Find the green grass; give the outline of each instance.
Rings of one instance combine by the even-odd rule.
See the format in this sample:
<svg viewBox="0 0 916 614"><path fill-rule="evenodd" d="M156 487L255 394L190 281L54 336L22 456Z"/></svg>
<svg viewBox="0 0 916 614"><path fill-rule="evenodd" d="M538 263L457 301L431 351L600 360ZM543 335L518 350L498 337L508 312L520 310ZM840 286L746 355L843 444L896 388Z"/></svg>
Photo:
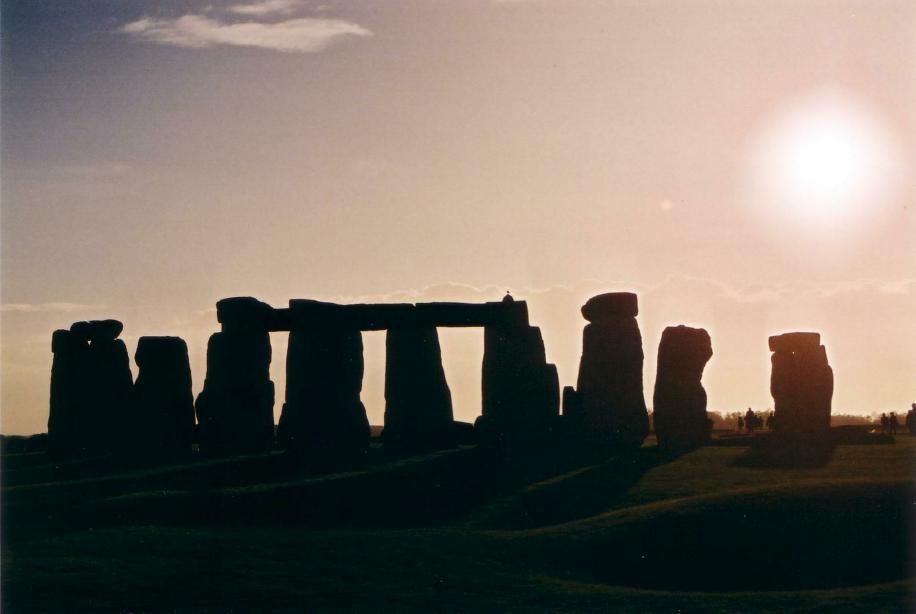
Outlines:
<svg viewBox="0 0 916 614"><path fill-rule="evenodd" d="M45 505L63 506L58 515L79 517L78 523L44 525L36 519L31 536L24 534L21 514L4 515L3 612L501 611L716 612L907 612L916 609L912 573L915 439L901 435L896 445L840 446L825 466L807 469L760 469L741 464L747 448L704 448L673 460L658 458L651 447L632 463L607 462L578 467L558 462L497 473L473 448L381 464L332 476L287 476L269 483L251 484L249 475L208 487L173 467L169 479L157 477L156 490L92 485L49 487L13 490L17 505L34 513Z"/></svg>

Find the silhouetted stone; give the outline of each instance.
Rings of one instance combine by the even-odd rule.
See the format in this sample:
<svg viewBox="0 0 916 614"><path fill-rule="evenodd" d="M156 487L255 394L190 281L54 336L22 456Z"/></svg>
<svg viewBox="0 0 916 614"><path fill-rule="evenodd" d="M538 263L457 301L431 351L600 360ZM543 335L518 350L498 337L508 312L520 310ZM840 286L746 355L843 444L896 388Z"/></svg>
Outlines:
<svg viewBox="0 0 916 614"><path fill-rule="evenodd" d="M801 439L824 439L829 432L833 384L833 372L828 362L824 346L819 344L820 339L818 333L790 333L769 338L769 347L775 352L772 356L771 393L774 399L774 431L780 438Z"/></svg>
<svg viewBox="0 0 916 614"><path fill-rule="evenodd" d="M619 319L636 317L638 313L638 301L636 293L615 292L598 295L589 299L581 309L582 316L590 322L614 321Z"/></svg>
<svg viewBox="0 0 916 614"><path fill-rule="evenodd" d="M635 317L621 315L635 312L634 295L627 293L611 293L596 297L587 303L590 307L586 311L591 321L583 330L583 349L578 376L577 391L582 411L572 425L585 442L601 445L608 445L623 450L638 448L648 433L648 415L643 394L642 369L644 357L640 332Z"/></svg>
<svg viewBox="0 0 916 614"><path fill-rule="evenodd" d="M207 354L207 372L203 389L197 399L196 410L199 425L201 452L212 455L221 455L259 452L271 449L274 437L273 425L274 383L270 381L269 368L272 355L269 336L266 331L249 327L245 318L236 321L233 316L229 330L214 334L210 337Z"/></svg>
<svg viewBox="0 0 916 614"><path fill-rule="evenodd" d="M287 378L286 395L278 430L279 443L288 451L299 455L322 459L351 459L363 455L369 446L370 430L364 406L360 399L364 367L362 337L360 331L334 328L297 328L290 333L287 357Z"/></svg>
<svg viewBox="0 0 916 614"><path fill-rule="evenodd" d="M223 331L241 331L264 332L268 330L268 321L271 317L272 307L252 297L232 297L219 300L216 305L217 319L223 326Z"/></svg>
<svg viewBox="0 0 916 614"><path fill-rule="evenodd" d="M86 447L82 430L84 426L88 385L85 374L88 357L88 341L68 330L56 330L52 336L52 344L53 358L51 371L50 406L48 425L49 443L49 450L53 455L63 456L77 454Z"/></svg>
<svg viewBox="0 0 916 614"><path fill-rule="evenodd" d="M382 438L386 446L412 452L425 451L453 446L455 442L451 396L442 366L440 345L436 328L410 327L388 329L386 342L385 408L385 425Z"/></svg>
<svg viewBox="0 0 916 614"><path fill-rule="evenodd" d="M482 414L477 423L477 427L488 436L499 437L509 433L542 433L551 428L559 412L560 392L556 367L546 362L545 349L539 328L529 326L486 326L484 336L484 353L482 371Z"/></svg>
<svg viewBox="0 0 916 614"><path fill-rule="evenodd" d="M123 323L117 320L109 319L104 320L88 321L77 322L72 325L70 331L79 338L89 342L100 341L109 341L117 339L120 334L123 330Z"/></svg>
<svg viewBox="0 0 916 614"><path fill-rule="evenodd" d="M820 334L813 332L793 332L769 337L768 342L769 348L771 352L793 352L799 350L814 349L820 346Z"/></svg>
<svg viewBox="0 0 916 614"><path fill-rule="evenodd" d="M131 396L136 430L135 445L140 453L163 457L179 457L190 453L194 428L194 404L191 375L187 346L180 337L141 337L138 342L135 358L139 371Z"/></svg>
<svg viewBox="0 0 916 614"><path fill-rule="evenodd" d="M578 419L581 415L581 402L577 392L573 386L564 386L562 394L562 405L564 418L572 420Z"/></svg>
<svg viewBox="0 0 916 614"><path fill-rule="evenodd" d="M707 397L701 382L702 374L706 364L713 354L709 334L703 329L678 326L666 328L663 332L658 351L657 374L653 402L654 409L653 418L659 446L669 450L682 451L696 448L709 440L710 429L706 411Z"/></svg>
<svg viewBox="0 0 916 614"><path fill-rule="evenodd" d="M88 354L88 372L89 388L87 400L87 425L89 429L87 437L95 451L112 451L124 446L124 426L128 419L129 401L133 384L128 353L124 342L118 339L107 339L107 335L90 342Z"/></svg>

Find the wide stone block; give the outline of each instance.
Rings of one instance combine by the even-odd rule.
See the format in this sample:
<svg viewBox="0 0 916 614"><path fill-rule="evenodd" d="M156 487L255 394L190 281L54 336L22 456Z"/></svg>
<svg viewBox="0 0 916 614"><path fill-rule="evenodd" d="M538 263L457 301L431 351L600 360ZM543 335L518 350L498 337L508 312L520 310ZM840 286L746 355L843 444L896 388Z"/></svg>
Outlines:
<svg viewBox="0 0 916 614"><path fill-rule="evenodd" d="M815 332L792 332L778 335L770 336L768 340L769 348L771 352L792 352L800 350L817 348L820 344L820 334Z"/></svg>
<svg viewBox="0 0 916 614"><path fill-rule="evenodd" d="M638 313L638 299L636 294L627 292L613 292L595 296L587 301L581 310L583 317L590 322L598 322L608 320L616 320L636 317Z"/></svg>

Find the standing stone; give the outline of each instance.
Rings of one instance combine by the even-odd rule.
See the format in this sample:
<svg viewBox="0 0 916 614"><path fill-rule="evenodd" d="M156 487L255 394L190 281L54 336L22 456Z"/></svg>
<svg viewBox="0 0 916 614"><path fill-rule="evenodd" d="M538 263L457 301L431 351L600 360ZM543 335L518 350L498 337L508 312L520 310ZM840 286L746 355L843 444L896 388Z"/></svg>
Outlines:
<svg viewBox="0 0 916 614"><path fill-rule="evenodd" d="M88 341L79 337L68 330L56 330L52 337L52 347L53 357L51 375L49 419L48 423L49 449L52 454L59 456L77 455L84 447L84 443L82 430L86 417L86 397L88 388L84 373L87 363Z"/></svg>
<svg viewBox="0 0 916 614"><path fill-rule="evenodd" d="M708 441L711 434L706 411L707 396L701 382L702 374L706 364L713 354L709 334L703 329L678 326L666 328L663 332L658 351L657 373L653 401L654 410L653 417L659 446L668 450L683 451L698 447Z"/></svg>
<svg viewBox="0 0 916 614"><path fill-rule="evenodd" d="M829 432L833 385L833 373L827 359L825 347L820 344L820 336L816 333L788 333L769 338L769 347L772 352L771 393L774 399L774 410L773 425L775 434L784 439L812 439L825 438Z"/></svg>
<svg viewBox="0 0 916 614"><path fill-rule="evenodd" d="M297 327L290 332L287 358L287 378L286 395L278 431L279 443L291 453L318 459L353 459L365 454L370 442L370 429L365 409L360 398L364 368L362 336L359 330L337 328Z"/></svg>
<svg viewBox="0 0 916 614"><path fill-rule="evenodd" d="M478 429L486 436L502 437L507 434L542 434L552 427L559 413L560 391L556 367L546 362L544 342L539 328L528 325L526 309L523 317L515 321L486 326L484 333L484 353L482 371L482 414L477 423ZM511 296L503 300L512 303Z"/></svg>
<svg viewBox="0 0 916 614"><path fill-rule="evenodd" d="M420 452L455 446L455 431L451 397L442 364L439 340L436 327L404 327L388 329L386 341L385 408L385 423L382 438L386 446L409 452Z"/></svg>
<svg viewBox="0 0 916 614"><path fill-rule="evenodd" d="M635 317L638 312L636 295L631 293L609 293L593 297L582 307L582 314L590 322L583 330L583 348L577 384L577 393L580 416L570 422L580 437L589 443L624 449L638 449L649 430L648 415L643 394L642 370L644 357L640 332Z"/></svg>
<svg viewBox="0 0 916 614"><path fill-rule="evenodd" d="M262 452L271 449L274 439L273 420L274 384L270 379L269 369L272 355L267 323L271 307L250 297L222 299L217 304L217 318L223 325L223 330L210 336L207 353L207 372L203 389L197 399L196 410L200 431L201 452L210 455L220 455Z"/></svg>
<svg viewBox="0 0 916 614"><path fill-rule="evenodd" d="M136 433L135 442L138 451L156 457L179 457L188 455L191 450L194 428L194 403L187 345L180 337L150 337L139 338L135 358L139 370L132 397Z"/></svg>
<svg viewBox="0 0 916 614"><path fill-rule="evenodd" d="M51 339L54 358L52 366L51 405L49 417L49 438L52 452L60 455L109 453L122 446L127 407L133 383L126 346L117 338L124 326L116 320L75 322L69 331L56 331Z"/></svg>

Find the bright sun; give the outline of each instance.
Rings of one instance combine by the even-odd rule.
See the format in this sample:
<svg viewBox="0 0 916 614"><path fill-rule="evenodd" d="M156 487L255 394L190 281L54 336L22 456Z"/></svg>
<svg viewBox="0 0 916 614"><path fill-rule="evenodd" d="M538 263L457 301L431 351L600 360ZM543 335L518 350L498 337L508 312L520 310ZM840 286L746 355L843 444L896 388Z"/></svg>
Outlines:
<svg viewBox="0 0 916 614"><path fill-rule="evenodd" d="M758 132L750 152L748 194L760 212L784 229L788 222L806 232L815 227L833 230L874 217L888 200L889 192L896 180L897 159L889 132L879 122L876 115L846 96L829 91L795 103L777 115Z"/></svg>

